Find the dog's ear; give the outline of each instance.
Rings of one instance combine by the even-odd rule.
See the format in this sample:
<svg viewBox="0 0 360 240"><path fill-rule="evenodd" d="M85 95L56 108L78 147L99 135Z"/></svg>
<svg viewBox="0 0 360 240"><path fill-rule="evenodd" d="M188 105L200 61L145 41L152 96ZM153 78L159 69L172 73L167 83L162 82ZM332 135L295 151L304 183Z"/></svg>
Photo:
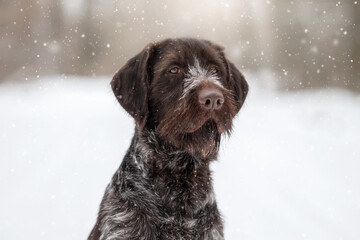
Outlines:
<svg viewBox="0 0 360 240"><path fill-rule="evenodd" d="M123 108L134 118L137 125L140 130L143 129L147 119L148 113L148 93L150 81L151 73L150 62L154 51L155 45L151 44L144 48L141 52L127 62L114 76L111 82L111 86L114 93L117 99Z"/></svg>
<svg viewBox="0 0 360 240"><path fill-rule="evenodd" d="M227 60L228 70L228 78L229 84L231 88L234 92L234 96L236 103L237 111L239 111L245 101L247 95L249 90L249 86L242 73L238 70L234 64Z"/></svg>

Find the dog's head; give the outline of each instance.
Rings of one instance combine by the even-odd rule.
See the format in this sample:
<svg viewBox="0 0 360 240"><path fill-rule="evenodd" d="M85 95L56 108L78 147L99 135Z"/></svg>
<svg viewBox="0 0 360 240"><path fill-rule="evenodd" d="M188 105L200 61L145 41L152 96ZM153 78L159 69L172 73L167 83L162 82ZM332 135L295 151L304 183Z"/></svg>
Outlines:
<svg viewBox="0 0 360 240"><path fill-rule="evenodd" d="M161 42L149 45L138 54L127 62L114 76L111 85L116 97L124 109L135 119L137 127L140 131L144 129L156 131L163 139L178 148L193 153L201 153L201 155L208 155L217 151L221 134L231 132L232 120L244 103L248 90L248 85L244 77L234 65L224 55L223 48L208 41L195 39L168 39Z"/></svg>

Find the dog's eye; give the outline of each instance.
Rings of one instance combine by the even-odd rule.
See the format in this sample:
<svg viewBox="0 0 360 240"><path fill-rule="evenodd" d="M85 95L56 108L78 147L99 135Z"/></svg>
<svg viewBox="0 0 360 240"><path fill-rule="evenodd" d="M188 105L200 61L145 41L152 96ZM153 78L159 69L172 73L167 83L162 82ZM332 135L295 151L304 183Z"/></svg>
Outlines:
<svg viewBox="0 0 360 240"><path fill-rule="evenodd" d="M170 69L169 72L173 74L176 74L181 72L180 68L176 67L174 67Z"/></svg>
<svg viewBox="0 0 360 240"><path fill-rule="evenodd" d="M211 67L209 70L210 73L213 74L214 74L218 73L218 69L215 67Z"/></svg>

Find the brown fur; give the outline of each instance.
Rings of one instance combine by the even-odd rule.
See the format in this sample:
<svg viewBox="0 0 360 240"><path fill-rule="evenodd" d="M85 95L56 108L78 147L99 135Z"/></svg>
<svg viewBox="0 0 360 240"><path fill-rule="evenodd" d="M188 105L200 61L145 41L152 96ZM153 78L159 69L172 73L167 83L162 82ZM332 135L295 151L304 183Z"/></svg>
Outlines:
<svg viewBox="0 0 360 240"><path fill-rule="evenodd" d="M233 119L244 103L248 90L248 85L243 76L235 66L227 60L221 47L208 41L195 39L168 39L163 41L149 45L124 65L114 76L111 85L117 99L123 108L134 118L136 125L135 133L128 151L106 190L101 204L97 221L89 237L92 240L102 239L133 240L137 239L150 240L168 240L172 239L183 240L223 240L223 225L214 197L210 167L210 162L216 159L221 136L231 132ZM223 95L224 101L221 108L211 110L204 108L199 101L199 90L214 88ZM207 74L212 69L217 70L209 77L205 76L184 94L186 88L184 81L189 78L190 66L195 66L198 59L199 69ZM178 69L173 74L170 70L174 68Z"/></svg>

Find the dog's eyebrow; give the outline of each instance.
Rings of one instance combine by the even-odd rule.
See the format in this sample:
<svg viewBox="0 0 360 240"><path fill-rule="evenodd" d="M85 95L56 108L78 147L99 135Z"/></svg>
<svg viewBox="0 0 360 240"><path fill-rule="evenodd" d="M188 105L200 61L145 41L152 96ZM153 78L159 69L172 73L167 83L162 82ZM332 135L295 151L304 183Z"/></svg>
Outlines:
<svg viewBox="0 0 360 240"><path fill-rule="evenodd" d="M178 66L184 68L184 64L180 63L178 60L174 59L172 60L164 60L165 64L159 64L159 67L157 68L155 68L154 72L157 73L161 72L172 66Z"/></svg>
<svg viewBox="0 0 360 240"><path fill-rule="evenodd" d="M172 61L171 60L168 64L167 62L167 66L175 66L173 65L179 66L183 66L183 64L176 60Z"/></svg>

